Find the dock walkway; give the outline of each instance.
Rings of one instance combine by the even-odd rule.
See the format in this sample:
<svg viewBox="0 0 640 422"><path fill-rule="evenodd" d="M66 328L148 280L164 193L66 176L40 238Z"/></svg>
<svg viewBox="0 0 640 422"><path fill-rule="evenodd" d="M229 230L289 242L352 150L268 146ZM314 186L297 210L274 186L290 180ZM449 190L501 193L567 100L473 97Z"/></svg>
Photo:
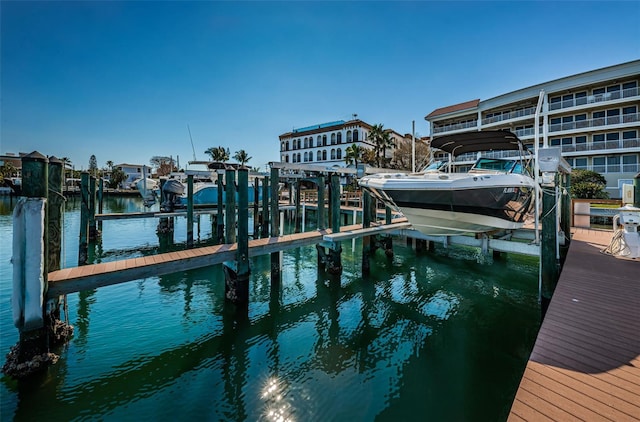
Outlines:
<svg viewBox="0 0 640 422"><path fill-rule="evenodd" d="M571 245L559 281L540 330L509 415L508 421L569 421L573 420L596 421L640 421L640 262L617 258L601 253L611 240L612 232L583 229L574 229Z"/></svg>

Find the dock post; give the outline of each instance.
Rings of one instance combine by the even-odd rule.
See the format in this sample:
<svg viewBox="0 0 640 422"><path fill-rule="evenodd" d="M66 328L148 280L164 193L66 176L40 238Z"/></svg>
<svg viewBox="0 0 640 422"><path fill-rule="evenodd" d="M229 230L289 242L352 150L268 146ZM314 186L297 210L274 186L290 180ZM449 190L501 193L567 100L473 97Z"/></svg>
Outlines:
<svg viewBox="0 0 640 422"><path fill-rule="evenodd" d="M371 227L371 216L370 212L371 204L372 200L369 192L363 189L362 194L362 208L363 212L362 217L362 221L363 229ZM370 273L371 238L371 236L364 236L363 239L362 262L362 271L363 275L369 275Z"/></svg>
<svg viewBox="0 0 640 422"><path fill-rule="evenodd" d="M387 234L384 239L383 243L385 251L385 255L389 258L393 258L394 254L393 249L393 243L391 234ZM385 206L385 224L390 225L392 222L392 211L389 206Z"/></svg>
<svg viewBox="0 0 640 422"><path fill-rule="evenodd" d="M300 192L301 182L298 178L295 183L295 199L294 197L295 205L295 228L294 233L301 233L301 197Z"/></svg>
<svg viewBox="0 0 640 422"><path fill-rule="evenodd" d="M98 214L102 214L103 212L103 208L104 186L104 180L102 177L99 179L98 194ZM100 220L98 221L97 222L97 226L98 232L100 232L101 234L102 228L102 221Z"/></svg>
<svg viewBox="0 0 640 422"><path fill-rule="evenodd" d="M63 162L55 157L49 157L47 203L48 201L48 225L47 229L48 239L47 245L48 265L48 272L59 270L61 268L62 230L62 219L64 211L64 204L65 200L62 193L63 183L63 179L62 175L63 169Z"/></svg>
<svg viewBox="0 0 640 422"><path fill-rule="evenodd" d="M331 195L331 202L330 207L332 211L331 225L332 233L340 233L340 185L339 176L336 174L332 174L330 180L331 185L330 189ZM330 274L339 275L342 273L341 255L342 250L341 246L341 242L333 242L336 244L329 250L329 260L327 264L327 270Z"/></svg>
<svg viewBox="0 0 640 422"><path fill-rule="evenodd" d="M325 206L324 202L325 192L325 179L322 175L317 177L317 226L318 230L322 230L326 228L325 221Z"/></svg>
<svg viewBox="0 0 640 422"><path fill-rule="evenodd" d="M44 247L47 254L47 263L45 275L53 271L61 270L62 232L65 199L63 193L64 179L63 175L64 169L62 161L52 156L49 160L48 172L47 217L47 225L46 232L48 240ZM48 331L50 344L59 344L69 339L73 333L73 328L69 323L68 315L66 315L65 322L61 322L61 304L65 304L66 310L66 295L50 299L47 304L48 315L45 315L46 326ZM44 294L46 298L48 284L45 283Z"/></svg>
<svg viewBox="0 0 640 422"><path fill-rule="evenodd" d="M78 258L78 266L86 265L88 260L88 249L89 217L89 185L90 177L88 172L81 172L81 179L80 193L81 197L81 211L80 226Z"/></svg>
<svg viewBox="0 0 640 422"><path fill-rule="evenodd" d="M268 237L269 235L269 182L269 177L267 176L263 179L262 192L262 211L261 234L262 237Z"/></svg>
<svg viewBox="0 0 640 422"><path fill-rule="evenodd" d="M173 217L170 218L166 217L160 217L158 223L156 232L158 236L160 249L163 251L169 250L169 246L173 245L173 241L174 221ZM165 201L165 194L163 188L167 180L166 178L160 178L160 204L163 204Z"/></svg>
<svg viewBox="0 0 640 422"><path fill-rule="evenodd" d="M20 299L12 303L14 324L19 331L20 336L19 343L11 349L2 370L7 375L18 378L31 374L53 361L48 354L47 330L45 322L46 313L44 303L47 282L48 264L47 246L48 242L48 207L47 200L48 194L49 160L43 155L35 151L30 154L22 157L22 196L27 198L19 200L18 207L23 207L19 214L15 213L13 223L14 227L13 276L13 296ZM16 245L16 235L21 238ZM25 217L29 213L29 220ZM21 249L15 250L16 246Z"/></svg>
<svg viewBox="0 0 640 422"><path fill-rule="evenodd" d="M224 213L223 192L224 187L225 189L224 180L224 176L222 172L218 172L217 179L217 218L216 216L217 224L217 229L218 243L224 243L224 219L225 211Z"/></svg>
<svg viewBox="0 0 640 422"><path fill-rule="evenodd" d="M541 244L541 255L540 260L541 264L540 279L541 277L540 290L540 298L542 314L544 316L551 300L559 275L559 262L556 256L557 226L556 221L557 217L556 198L554 186L543 186L542 192L543 196L542 201L543 207L541 221L542 225ZM558 180L556 175L555 183Z"/></svg>
<svg viewBox="0 0 640 422"><path fill-rule="evenodd" d="M270 211L271 217L270 221L271 225L270 237L279 237L279 197L278 193L279 177L278 169L272 167L270 180L271 186ZM271 289L279 289L281 277L281 269L280 264L282 252L273 252L271 255Z"/></svg>
<svg viewBox="0 0 640 422"><path fill-rule="evenodd" d="M259 203L260 181L258 178L254 178L253 191L254 195L253 196L253 237L258 239L259 235Z"/></svg>
<svg viewBox="0 0 640 422"><path fill-rule="evenodd" d="M193 248L194 241L193 228L194 221L193 216L193 202L194 178L192 174L187 176L187 248Z"/></svg>
<svg viewBox="0 0 640 422"><path fill-rule="evenodd" d="M238 217L237 221L238 227L236 259L234 262L225 262L223 266L225 277L225 298L237 304L244 304L248 303L249 295L249 283L250 269L249 265L248 230L248 170L246 167L238 168Z"/></svg>
<svg viewBox="0 0 640 422"><path fill-rule="evenodd" d="M564 245L567 249L571 240L571 194L570 196L571 188L571 178L570 174L566 173L562 173L561 176L563 179L562 187L564 192L562 195L562 203L561 207L562 211L561 222L561 229L564 234L565 240Z"/></svg>
<svg viewBox="0 0 640 422"><path fill-rule="evenodd" d="M96 188L96 177L90 175L89 190L89 229L88 233L89 237L89 241L95 241L100 235L97 229L95 216L96 212L97 195Z"/></svg>
<svg viewBox="0 0 640 422"><path fill-rule="evenodd" d="M235 169L226 169L225 174L226 183L225 190L225 234L225 243L229 244L236 243L236 202L235 195L236 197Z"/></svg>

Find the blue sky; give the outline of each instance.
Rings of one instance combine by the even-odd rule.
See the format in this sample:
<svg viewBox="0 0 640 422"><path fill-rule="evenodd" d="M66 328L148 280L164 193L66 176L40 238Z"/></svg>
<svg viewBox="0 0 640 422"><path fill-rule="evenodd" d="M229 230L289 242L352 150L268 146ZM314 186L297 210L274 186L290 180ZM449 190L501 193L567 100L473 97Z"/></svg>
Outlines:
<svg viewBox="0 0 640 422"><path fill-rule="evenodd" d="M181 165L194 158L187 128L191 129L197 159L204 160L207 147L222 145L234 152L243 148L253 157L249 164L266 170L266 162L279 160L279 135L292 129L340 119L348 120L354 113L370 124L380 123L401 133L410 133L413 119L419 134L428 136L429 129L423 117L434 109L477 98L484 99L546 81L640 58L640 2L514 2L1 2L1 104L0 153L34 151L71 159L76 168L87 168L91 153L96 155L100 168L107 162L147 164L153 155L179 156Z"/></svg>

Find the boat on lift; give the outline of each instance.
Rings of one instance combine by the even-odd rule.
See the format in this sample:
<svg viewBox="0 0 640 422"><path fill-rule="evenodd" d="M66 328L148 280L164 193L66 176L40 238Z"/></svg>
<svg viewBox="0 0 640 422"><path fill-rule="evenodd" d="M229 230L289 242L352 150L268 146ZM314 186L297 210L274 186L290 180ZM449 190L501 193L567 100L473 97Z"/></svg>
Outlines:
<svg viewBox="0 0 640 422"><path fill-rule="evenodd" d="M448 135L432 139L431 146L449 153L449 163L435 162L420 173L400 174L374 174L360 179L359 183L362 188L389 206L401 212L407 218L414 228L427 235L446 236L474 233L483 233L499 230L521 228L527 215L532 209L536 186L531 169L532 155L515 134L507 131L482 131ZM500 154L490 153L480 156L467 173L453 173L451 164L454 158L462 154L503 150ZM516 155L506 151L516 151Z"/></svg>

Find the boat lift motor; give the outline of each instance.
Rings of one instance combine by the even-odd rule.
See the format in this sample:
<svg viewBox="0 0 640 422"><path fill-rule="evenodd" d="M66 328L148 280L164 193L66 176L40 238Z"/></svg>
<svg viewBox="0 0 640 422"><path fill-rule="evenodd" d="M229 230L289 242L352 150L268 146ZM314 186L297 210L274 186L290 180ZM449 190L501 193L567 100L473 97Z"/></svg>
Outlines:
<svg viewBox="0 0 640 422"><path fill-rule="evenodd" d="M180 199L181 195L183 195L185 188L184 184L177 180L172 179L165 182L162 188L165 198L160 207L161 212L173 212L175 208L178 208L182 206Z"/></svg>
<svg viewBox="0 0 640 422"><path fill-rule="evenodd" d="M624 207L618 208L619 213L614 218L614 229L621 223L622 229L616 229L612 241L612 245L607 249L614 255L630 258L640 258L640 233L637 231L640 224L640 209L626 204ZM617 243L617 248L612 246Z"/></svg>

